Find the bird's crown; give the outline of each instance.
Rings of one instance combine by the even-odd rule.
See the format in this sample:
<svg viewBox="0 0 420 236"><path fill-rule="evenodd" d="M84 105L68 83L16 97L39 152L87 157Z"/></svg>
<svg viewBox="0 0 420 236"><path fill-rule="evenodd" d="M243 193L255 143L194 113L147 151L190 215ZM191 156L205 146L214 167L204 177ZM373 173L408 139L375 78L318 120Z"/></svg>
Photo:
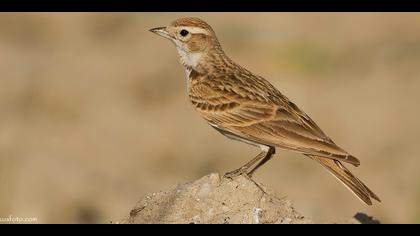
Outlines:
<svg viewBox="0 0 420 236"><path fill-rule="evenodd" d="M201 29L201 33L210 34L208 35L213 35L215 34L213 30L209 24L208 24L203 20L199 18L195 17L184 17L186 18L181 18L176 20L171 23L171 26L175 27L179 27L190 28L191 33L200 33Z"/></svg>

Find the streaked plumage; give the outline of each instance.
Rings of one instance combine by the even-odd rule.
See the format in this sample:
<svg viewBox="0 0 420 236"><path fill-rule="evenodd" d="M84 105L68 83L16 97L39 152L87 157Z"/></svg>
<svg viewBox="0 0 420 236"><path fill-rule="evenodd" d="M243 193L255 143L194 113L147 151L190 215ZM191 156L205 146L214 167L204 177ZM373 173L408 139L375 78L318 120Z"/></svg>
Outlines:
<svg viewBox="0 0 420 236"><path fill-rule="evenodd" d="M175 21L168 27L153 28L151 31L169 39L176 45L181 61L186 71L189 98L194 107L211 126L227 137L261 147L262 153L238 170L228 173L232 175L246 173L251 175L255 170L271 158L277 147L301 153L317 161L344 184L366 204L372 204L370 198L379 199L375 194L345 168L341 162L345 162L356 166L360 164L359 160L335 144L316 124L312 119L266 80L260 76L254 74L232 61L223 51L212 28L205 22L197 18L183 18ZM260 160L259 164L250 171L247 170Z"/></svg>

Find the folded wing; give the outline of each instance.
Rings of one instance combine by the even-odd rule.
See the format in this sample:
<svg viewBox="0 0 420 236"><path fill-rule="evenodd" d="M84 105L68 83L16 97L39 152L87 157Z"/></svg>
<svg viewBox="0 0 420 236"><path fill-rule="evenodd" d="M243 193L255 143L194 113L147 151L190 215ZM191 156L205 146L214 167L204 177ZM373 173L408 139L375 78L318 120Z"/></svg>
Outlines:
<svg viewBox="0 0 420 236"><path fill-rule="evenodd" d="M339 147L327 136L322 131L315 123L312 119L291 102L277 90L269 84L262 84L262 89L255 88L251 88L247 86L237 87L227 85L219 86L215 83L200 83L191 88L190 95L191 101L195 107L211 125L250 141L265 144L295 151L309 155L315 155L350 163L356 166L360 164L359 160Z"/></svg>

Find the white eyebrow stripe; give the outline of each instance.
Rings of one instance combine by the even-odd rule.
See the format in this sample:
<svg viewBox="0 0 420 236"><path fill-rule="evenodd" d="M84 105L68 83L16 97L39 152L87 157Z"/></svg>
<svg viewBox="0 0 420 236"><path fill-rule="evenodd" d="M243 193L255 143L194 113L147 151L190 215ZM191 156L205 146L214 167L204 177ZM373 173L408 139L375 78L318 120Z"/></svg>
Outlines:
<svg viewBox="0 0 420 236"><path fill-rule="evenodd" d="M210 35L210 33L206 30L202 28L198 27L193 27L183 26L178 28L183 29L184 29L188 31L193 34L201 34Z"/></svg>

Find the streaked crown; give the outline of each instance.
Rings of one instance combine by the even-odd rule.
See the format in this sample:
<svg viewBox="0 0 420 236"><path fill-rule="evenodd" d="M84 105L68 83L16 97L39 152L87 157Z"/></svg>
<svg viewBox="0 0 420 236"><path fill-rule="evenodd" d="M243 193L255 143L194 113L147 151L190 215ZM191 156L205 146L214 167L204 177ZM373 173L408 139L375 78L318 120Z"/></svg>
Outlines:
<svg viewBox="0 0 420 236"><path fill-rule="evenodd" d="M211 26L204 21L199 18L193 17L188 17L184 18L181 18L176 20L171 23L171 26L176 27L187 27L192 29L196 28L197 31L201 30L204 33L215 36L215 34Z"/></svg>

